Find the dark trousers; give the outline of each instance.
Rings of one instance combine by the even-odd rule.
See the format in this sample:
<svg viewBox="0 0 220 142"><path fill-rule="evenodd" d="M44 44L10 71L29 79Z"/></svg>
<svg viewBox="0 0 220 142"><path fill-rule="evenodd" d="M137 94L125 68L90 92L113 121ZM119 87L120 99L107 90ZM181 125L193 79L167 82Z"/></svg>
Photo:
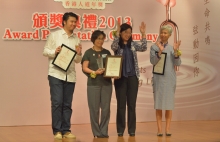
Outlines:
<svg viewBox="0 0 220 142"><path fill-rule="evenodd" d="M72 108L71 110L72 105L72 101L74 89L75 87L75 83L71 82L67 82L62 80L60 80L51 76L48 76L49 83L50 87L51 103L52 120L52 124L53 134L57 133L55 132L60 132L63 134L67 132L71 132L70 129L70 125L71 127L70 121L72 113Z"/></svg>
<svg viewBox="0 0 220 142"><path fill-rule="evenodd" d="M114 83L115 87L116 96L117 102L117 114L116 118L117 132L123 134L125 129L125 125L126 119L125 121L126 108L126 104L127 102L127 106L128 114L127 112L128 124L128 133L130 134L134 134L136 129L136 102L138 90L138 78L135 76L131 76L127 78L126 77L122 77L119 79L115 79Z"/></svg>

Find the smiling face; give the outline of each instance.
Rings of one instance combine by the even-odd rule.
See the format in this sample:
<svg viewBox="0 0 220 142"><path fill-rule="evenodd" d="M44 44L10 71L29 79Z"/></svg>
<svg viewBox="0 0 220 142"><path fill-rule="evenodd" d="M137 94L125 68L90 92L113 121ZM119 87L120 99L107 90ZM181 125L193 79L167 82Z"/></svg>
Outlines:
<svg viewBox="0 0 220 142"><path fill-rule="evenodd" d="M72 31L76 28L77 20L75 17L69 16L71 17L68 17L67 21L64 21L64 28L68 30L68 31Z"/></svg>
<svg viewBox="0 0 220 142"><path fill-rule="evenodd" d="M168 40L171 35L168 30L164 29L165 30L161 30L160 33L160 38L163 43L164 43L168 42Z"/></svg>
<svg viewBox="0 0 220 142"><path fill-rule="evenodd" d="M100 34L97 38L96 40L95 38L94 45L95 47L102 48L102 46L104 42L105 38L103 34Z"/></svg>
<svg viewBox="0 0 220 142"><path fill-rule="evenodd" d="M129 28L121 32L121 37L124 42L124 43L128 43L127 42L132 35L132 30Z"/></svg>

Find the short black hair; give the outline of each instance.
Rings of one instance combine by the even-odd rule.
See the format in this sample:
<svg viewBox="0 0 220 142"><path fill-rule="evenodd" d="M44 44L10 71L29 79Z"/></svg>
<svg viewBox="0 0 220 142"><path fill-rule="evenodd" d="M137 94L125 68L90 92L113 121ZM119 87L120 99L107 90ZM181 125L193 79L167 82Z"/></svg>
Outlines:
<svg viewBox="0 0 220 142"><path fill-rule="evenodd" d="M64 21L66 21L70 18L68 17L75 17L78 22L78 15L74 14L76 13L71 12L67 12L65 13L64 14L62 18L62 25L64 28Z"/></svg>
<svg viewBox="0 0 220 142"><path fill-rule="evenodd" d="M105 39L106 35L103 31L97 30L96 30L92 33L91 40L93 43L94 43L97 38L101 35L103 35Z"/></svg>

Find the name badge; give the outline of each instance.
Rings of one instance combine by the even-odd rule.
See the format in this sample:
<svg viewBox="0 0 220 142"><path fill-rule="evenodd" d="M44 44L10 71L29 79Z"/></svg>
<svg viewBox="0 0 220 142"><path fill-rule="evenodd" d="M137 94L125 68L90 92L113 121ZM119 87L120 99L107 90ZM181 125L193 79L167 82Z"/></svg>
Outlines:
<svg viewBox="0 0 220 142"><path fill-rule="evenodd" d="M107 54L102 54L102 58L106 58Z"/></svg>

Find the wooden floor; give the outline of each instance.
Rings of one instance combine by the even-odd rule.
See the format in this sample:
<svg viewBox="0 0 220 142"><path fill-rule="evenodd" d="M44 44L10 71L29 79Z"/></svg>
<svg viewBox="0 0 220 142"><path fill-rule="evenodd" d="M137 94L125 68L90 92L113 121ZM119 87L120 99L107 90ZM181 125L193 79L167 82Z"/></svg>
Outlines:
<svg viewBox="0 0 220 142"><path fill-rule="evenodd" d="M172 122L171 125L172 136L170 137L162 136L164 137L157 137L156 134L157 130L156 126L156 122L137 123L136 137L129 137L126 130L123 137L118 137L116 132L116 128L115 124L109 124L109 138L93 138L93 135L91 131L90 124L76 125L72 125L72 133L76 135L77 139L72 139L54 140L52 135L51 126L28 126L6 127L0 127L0 142L220 142L220 121L184 121L180 122ZM164 122L163 125L164 127Z"/></svg>

